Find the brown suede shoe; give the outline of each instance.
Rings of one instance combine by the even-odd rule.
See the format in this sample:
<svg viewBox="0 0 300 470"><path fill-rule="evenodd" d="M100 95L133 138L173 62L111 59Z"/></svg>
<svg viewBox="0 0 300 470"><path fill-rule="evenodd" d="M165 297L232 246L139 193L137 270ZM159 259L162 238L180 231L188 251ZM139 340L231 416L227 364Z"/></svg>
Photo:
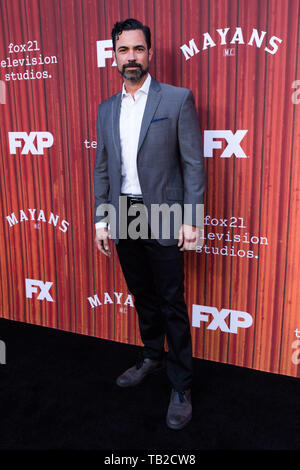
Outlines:
<svg viewBox="0 0 300 470"><path fill-rule="evenodd" d="M192 417L192 412L191 393L190 389L185 391L175 391L173 388L172 391L170 401L167 414L166 421L167 426L172 429L177 430L181 429L188 424Z"/></svg>
<svg viewBox="0 0 300 470"><path fill-rule="evenodd" d="M162 366L162 362L148 358L144 358L143 360L139 362L135 365L127 370L121 375L116 379L116 384L121 387L128 387L137 385L148 375L156 370L160 369Z"/></svg>

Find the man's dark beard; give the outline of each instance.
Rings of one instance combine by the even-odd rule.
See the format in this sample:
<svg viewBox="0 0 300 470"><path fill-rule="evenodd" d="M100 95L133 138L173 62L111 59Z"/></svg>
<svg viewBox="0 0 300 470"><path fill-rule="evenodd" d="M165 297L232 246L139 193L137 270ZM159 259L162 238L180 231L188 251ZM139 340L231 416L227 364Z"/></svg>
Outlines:
<svg viewBox="0 0 300 470"><path fill-rule="evenodd" d="M127 64L122 66L122 71L120 72L123 77L124 78L132 82L136 83L140 81L142 77L143 77L148 73L149 67L148 65L144 70L140 64L132 63L131 64ZM139 69L135 70L131 70L129 71L125 70L129 67L136 67Z"/></svg>

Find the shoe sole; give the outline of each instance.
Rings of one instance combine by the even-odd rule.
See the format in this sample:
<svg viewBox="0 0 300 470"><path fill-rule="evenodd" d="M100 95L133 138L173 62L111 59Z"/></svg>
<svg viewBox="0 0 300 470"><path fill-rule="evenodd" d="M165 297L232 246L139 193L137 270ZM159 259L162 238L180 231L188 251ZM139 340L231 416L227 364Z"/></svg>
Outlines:
<svg viewBox="0 0 300 470"><path fill-rule="evenodd" d="M169 428L173 430L180 430L182 429L191 421L192 417L192 415L189 419L180 425L174 425L170 423L166 420L166 423Z"/></svg>

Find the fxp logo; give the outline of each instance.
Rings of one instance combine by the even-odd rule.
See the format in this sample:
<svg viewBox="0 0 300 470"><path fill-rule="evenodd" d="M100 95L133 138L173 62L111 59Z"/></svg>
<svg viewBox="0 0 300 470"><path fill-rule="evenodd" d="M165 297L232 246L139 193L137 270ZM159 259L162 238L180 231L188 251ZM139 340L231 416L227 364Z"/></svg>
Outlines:
<svg viewBox="0 0 300 470"><path fill-rule="evenodd" d="M248 328L252 325L253 321L252 317L249 313L245 312L222 308L220 311L215 307L199 305L194 304L192 311L192 326L200 328L202 322L209 323L207 327L208 330L216 330L218 327L222 332L238 334L238 328ZM229 318L229 324L226 323L227 318Z"/></svg>
<svg viewBox="0 0 300 470"><path fill-rule="evenodd" d="M14 156L17 152L17 148L21 148L21 155L27 155L30 153L33 155L44 155L44 148L50 148L53 144L54 139L52 134L49 132L30 132L28 135L27 132L8 132L9 139L9 143L10 153Z"/></svg>

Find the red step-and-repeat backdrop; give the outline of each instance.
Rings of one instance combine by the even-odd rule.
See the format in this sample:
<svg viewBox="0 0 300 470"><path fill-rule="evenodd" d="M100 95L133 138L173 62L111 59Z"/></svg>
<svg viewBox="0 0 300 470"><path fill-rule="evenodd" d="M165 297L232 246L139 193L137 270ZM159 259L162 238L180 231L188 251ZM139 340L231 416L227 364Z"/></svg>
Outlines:
<svg viewBox="0 0 300 470"><path fill-rule="evenodd" d="M300 0L0 0L0 176L1 186L0 217L0 317L131 344L141 344L133 301L124 281L115 251L111 260L101 256L94 244L93 202L93 171L96 149L96 111L99 103L120 90L122 82L112 59L111 30L115 22L132 16L151 27L154 53L150 73L160 81L190 88L194 94L202 133L207 177L203 247L185 254L186 270L186 298L189 310L195 357L299 377L300 351L299 278L300 186L299 182L300 148Z"/></svg>

